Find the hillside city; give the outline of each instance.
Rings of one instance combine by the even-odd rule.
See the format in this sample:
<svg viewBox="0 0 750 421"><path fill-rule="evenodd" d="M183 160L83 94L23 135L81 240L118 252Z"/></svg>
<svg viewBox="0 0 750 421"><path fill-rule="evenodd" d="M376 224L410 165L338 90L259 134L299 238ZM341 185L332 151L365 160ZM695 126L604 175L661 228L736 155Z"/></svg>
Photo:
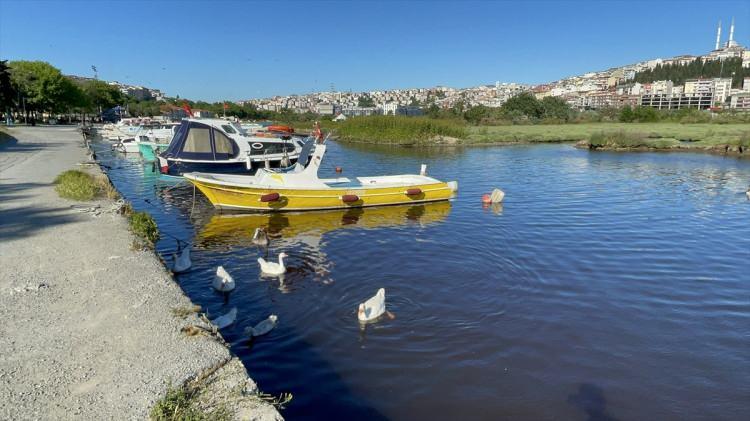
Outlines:
<svg viewBox="0 0 750 421"><path fill-rule="evenodd" d="M721 23L717 30L715 49L701 56L683 55L670 58L659 58L571 77L540 85L497 82L493 85L484 85L466 88L444 87L380 90L365 92L338 92L334 90L314 93L237 101L238 105L250 104L261 110L274 111L289 110L299 113L309 112L324 115L347 116L370 115L420 115L427 107L451 108L458 105L468 108L476 106L499 107L510 98L522 92L531 92L539 99L550 96L562 98L576 110L593 110L610 107L641 106L662 109L679 109L684 108L750 110L750 77L745 77L737 87L732 86L733 74L723 74L723 62L728 59L741 60L743 69L750 69L750 50L734 41L734 22L732 22L727 41L721 42ZM689 79L680 85L671 80L655 80L649 83L641 83L634 80L637 74L666 66L686 66L698 60L707 63L721 61L722 71L718 77ZM164 99L166 95L157 89L110 82L123 92L139 100Z"/></svg>

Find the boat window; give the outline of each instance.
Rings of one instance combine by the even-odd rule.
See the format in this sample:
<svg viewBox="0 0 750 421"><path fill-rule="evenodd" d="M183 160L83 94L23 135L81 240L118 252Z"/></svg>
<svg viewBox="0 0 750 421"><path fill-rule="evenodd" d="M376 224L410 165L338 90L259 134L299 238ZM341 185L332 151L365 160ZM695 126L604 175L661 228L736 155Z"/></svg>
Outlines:
<svg viewBox="0 0 750 421"><path fill-rule="evenodd" d="M181 148L182 143L186 135L188 128L188 123L182 123L176 126L175 133L166 152L166 155L171 156L177 156Z"/></svg>
<svg viewBox="0 0 750 421"><path fill-rule="evenodd" d="M210 138L210 132L209 128L197 127L191 127L187 135L182 151L186 153L205 153L212 154Z"/></svg>
<svg viewBox="0 0 750 421"><path fill-rule="evenodd" d="M236 132L236 131L232 126L228 125L221 125L222 129L227 133L231 134L235 134Z"/></svg>
<svg viewBox="0 0 750 421"><path fill-rule="evenodd" d="M215 159L219 160L222 159L228 159L236 156L238 152L238 149L235 144L230 138L220 131L214 129L214 141Z"/></svg>

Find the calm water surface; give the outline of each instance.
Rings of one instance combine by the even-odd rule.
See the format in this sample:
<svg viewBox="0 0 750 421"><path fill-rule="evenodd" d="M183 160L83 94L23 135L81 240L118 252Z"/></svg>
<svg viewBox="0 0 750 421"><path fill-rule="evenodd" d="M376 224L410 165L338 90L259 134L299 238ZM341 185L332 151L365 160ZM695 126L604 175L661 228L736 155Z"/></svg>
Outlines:
<svg viewBox="0 0 750 421"><path fill-rule="evenodd" d="M193 270L176 278L187 294L213 317L238 307L238 323L221 332L264 392L293 392L294 400L283 413L289 419L633 419L747 419L750 409L750 203L744 193L750 182L750 161L694 154L592 153L564 145L428 150L348 146L331 143L323 172L330 176L341 165L345 176L416 172L423 161L433 177L459 181L460 192L452 203L306 214L224 216L216 213L199 192L194 203L192 188L160 181L141 160L102 155L119 190L138 208L152 212L165 235L157 249L168 256L177 247L172 235L194 243ZM260 277L256 258L263 254L249 242L257 226L267 226L273 235L269 256L287 252L290 271L283 280ZM359 329L355 307L382 286L386 289L387 307L396 317ZM219 263L234 276L238 288L226 299L209 286ZM242 331L273 313L279 316L279 326L269 334L249 343ZM497 186L507 193L503 206L483 209L479 197Z"/></svg>

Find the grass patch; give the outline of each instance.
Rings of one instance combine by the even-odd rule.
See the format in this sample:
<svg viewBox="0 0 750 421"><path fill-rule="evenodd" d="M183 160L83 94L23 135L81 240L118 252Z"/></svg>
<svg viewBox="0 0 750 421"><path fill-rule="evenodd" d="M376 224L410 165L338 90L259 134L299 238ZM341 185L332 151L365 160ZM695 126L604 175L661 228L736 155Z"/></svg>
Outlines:
<svg viewBox="0 0 750 421"><path fill-rule="evenodd" d="M373 143L419 144L428 143L443 138L452 138L461 139L466 137L468 133L464 122L456 120L441 120L424 117L389 116L368 116L364 117L353 117L336 124L335 129L337 137L342 140L350 140Z"/></svg>
<svg viewBox="0 0 750 421"><path fill-rule="evenodd" d="M156 223L152 216L146 212L132 212L129 217L129 221L131 229L136 236L143 242L145 246L152 248L160 236Z"/></svg>
<svg viewBox="0 0 750 421"><path fill-rule="evenodd" d="M82 201L89 201L94 199L100 193L99 185L91 174L78 170L69 170L58 175L54 181L55 189L60 196L67 199Z"/></svg>
<svg viewBox="0 0 750 421"><path fill-rule="evenodd" d="M594 149L601 148L650 148L663 149L670 148L678 143L675 139L660 138L653 135L648 135L641 133L621 131L600 132L592 134L589 141L590 148Z"/></svg>
<svg viewBox="0 0 750 421"><path fill-rule="evenodd" d="M167 394L154 405L150 413L150 419L154 421L193 421L216 420L228 420L229 416L226 410L222 409L208 413L197 407L194 403L195 391L184 387L180 387L176 388L169 384Z"/></svg>
<svg viewBox="0 0 750 421"><path fill-rule="evenodd" d="M64 198L80 201L89 201L102 196L112 199L117 199L121 196L104 175L95 177L87 172L76 170L68 170L58 175L54 181L55 189L60 196Z"/></svg>

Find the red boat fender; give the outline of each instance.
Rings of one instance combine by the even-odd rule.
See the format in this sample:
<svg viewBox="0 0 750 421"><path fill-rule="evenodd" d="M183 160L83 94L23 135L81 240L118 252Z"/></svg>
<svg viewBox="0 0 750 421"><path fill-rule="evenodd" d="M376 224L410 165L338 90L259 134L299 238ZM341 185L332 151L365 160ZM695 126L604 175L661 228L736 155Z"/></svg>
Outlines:
<svg viewBox="0 0 750 421"><path fill-rule="evenodd" d="M359 201L361 199L356 195L352 194L349 194L341 196L341 200L346 203L351 203Z"/></svg>
<svg viewBox="0 0 750 421"><path fill-rule="evenodd" d="M417 195L422 194L422 190L419 188L411 188L406 190L405 194L410 196L413 195Z"/></svg>
<svg viewBox="0 0 750 421"><path fill-rule="evenodd" d="M342 173L343 170L342 167L338 166L335 168L335 172L338 173Z"/></svg>
<svg viewBox="0 0 750 421"><path fill-rule="evenodd" d="M168 174L168 161L160 156L159 155L158 159L160 167L160 172L163 174Z"/></svg>
<svg viewBox="0 0 750 421"><path fill-rule="evenodd" d="M293 128L289 126L277 125L272 125L267 127L268 132L269 131L282 132L290 133L294 133L294 129Z"/></svg>
<svg viewBox="0 0 750 421"><path fill-rule="evenodd" d="M265 194L260 197L260 201L265 203L278 201L280 198L280 194L276 192L271 193Z"/></svg>
<svg viewBox="0 0 750 421"><path fill-rule="evenodd" d="M491 198L489 194L484 194L482 197L482 203L487 204L491 203Z"/></svg>

